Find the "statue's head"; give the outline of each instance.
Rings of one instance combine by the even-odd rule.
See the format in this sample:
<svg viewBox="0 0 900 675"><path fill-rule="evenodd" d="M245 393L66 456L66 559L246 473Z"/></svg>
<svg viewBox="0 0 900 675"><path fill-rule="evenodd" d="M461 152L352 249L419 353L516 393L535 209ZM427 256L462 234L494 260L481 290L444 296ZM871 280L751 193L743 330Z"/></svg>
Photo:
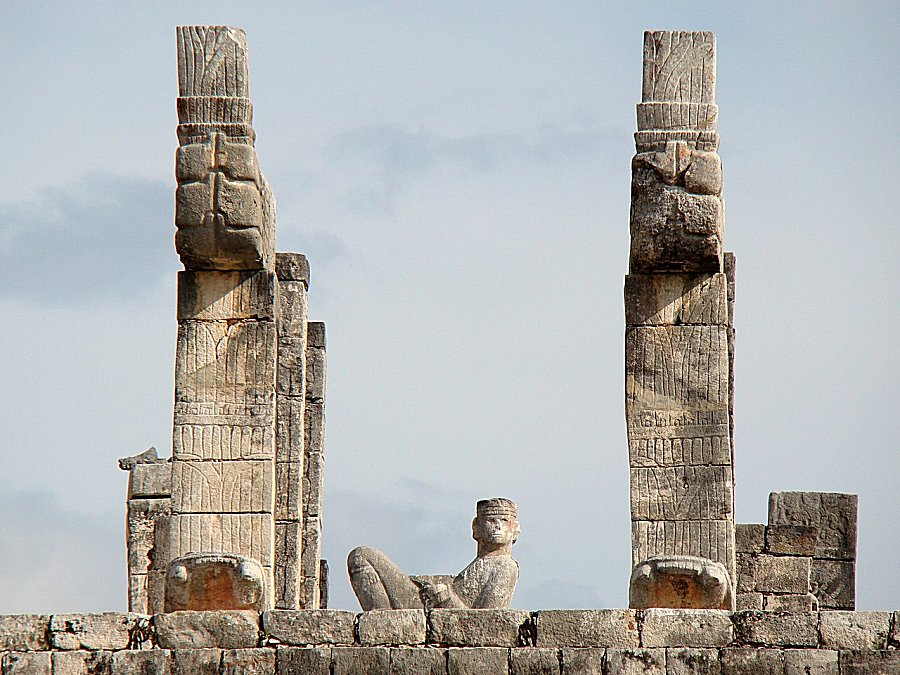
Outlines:
<svg viewBox="0 0 900 675"><path fill-rule="evenodd" d="M494 547L510 547L517 541L520 531L520 527L517 517L517 505L512 501L503 497L477 501L476 516L472 523L473 538L482 546Z"/></svg>

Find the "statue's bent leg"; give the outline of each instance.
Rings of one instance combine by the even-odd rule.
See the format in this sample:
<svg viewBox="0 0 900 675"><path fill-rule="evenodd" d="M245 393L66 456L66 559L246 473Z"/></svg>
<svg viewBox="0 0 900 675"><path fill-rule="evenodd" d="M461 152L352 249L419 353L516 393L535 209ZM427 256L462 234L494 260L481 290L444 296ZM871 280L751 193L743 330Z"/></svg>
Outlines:
<svg viewBox="0 0 900 675"><path fill-rule="evenodd" d="M418 587L382 552L370 547L358 547L349 554L347 564L352 587L364 611L375 609L422 609L423 604L420 598Z"/></svg>

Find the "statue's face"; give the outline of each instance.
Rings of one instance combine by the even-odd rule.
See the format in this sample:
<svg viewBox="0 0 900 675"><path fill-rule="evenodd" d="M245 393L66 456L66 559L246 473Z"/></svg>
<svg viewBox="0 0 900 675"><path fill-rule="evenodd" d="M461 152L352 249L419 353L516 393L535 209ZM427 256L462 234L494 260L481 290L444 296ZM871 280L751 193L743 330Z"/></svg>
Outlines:
<svg viewBox="0 0 900 675"><path fill-rule="evenodd" d="M489 515L485 516L478 516L473 523L473 538L480 543L500 545L510 545L516 542L519 532L519 524L515 517L508 515Z"/></svg>

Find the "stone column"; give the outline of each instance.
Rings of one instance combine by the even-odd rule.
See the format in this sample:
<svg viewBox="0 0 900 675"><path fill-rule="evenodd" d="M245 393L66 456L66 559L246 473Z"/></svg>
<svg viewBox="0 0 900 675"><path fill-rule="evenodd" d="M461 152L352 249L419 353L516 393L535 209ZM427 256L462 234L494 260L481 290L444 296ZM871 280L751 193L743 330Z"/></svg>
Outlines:
<svg viewBox="0 0 900 675"><path fill-rule="evenodd" d="M274 236L274 199L258 167L252 127L252 107L248 97L246 40L242 31L226 26L178 28L179 121L176 160L176 248L186 269L178 277L178 335L176 362L170 555L165 602L168 612L177 609L271 608L273 604L273 572L275 553L275 427L278 285L275 273Z"/></svg>
<svg viewBox="0 0 900 675"><path fill-rule="evenodd" d="M304 415L305 409L309 266L304 255L291 253L276 253L276 268L279 289L278 358L276 397L276 525L275 608L296 609L303 607L301 598L302 578L300 566L303 510L304 442Z"/></svg>
<svg viewBox="0 0 900 675"><path fill-rule="evenodd" d="M629 600L632 607L734 608L734 577L733 457L731 443L730 322L729 289L722 240L723 229L722 176L717 147L715 89L715 38L711 32L645 32L642 102L637 106L636 154L632 162L631 248L629 273L625 281L626 333L626 416L630 458L633 567Z"/></svg>
<svg viewBox="0 0 900 675"><path fill-rule="evenodd" d="M324 472L326 367L326 351L325 324L321 322L308 322L307 326L306 379L304 430L303 505L301 573L302 577L302 607L308 609L324 607L327 602L327 567L321 559L322 503Z"/></svg>

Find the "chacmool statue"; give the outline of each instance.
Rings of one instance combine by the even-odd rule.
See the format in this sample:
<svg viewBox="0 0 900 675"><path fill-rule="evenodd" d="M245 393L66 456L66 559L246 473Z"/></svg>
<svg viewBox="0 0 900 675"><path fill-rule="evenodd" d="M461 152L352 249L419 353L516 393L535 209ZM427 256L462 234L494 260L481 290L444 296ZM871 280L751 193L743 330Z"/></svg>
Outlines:
<svg viewBox="0 0 900 675"><path fill-rule="evenodd" d="M348 570L352 587L364 611L375 609L488 608L503 608L509 606L518 578L518 563L510 554L520 532L516 503L504 498L477 501L476 516L472 523L473 537L478 544L476 558L457 575L408 576L382 552L370 547L358 547L348 555Z"/></svg>

